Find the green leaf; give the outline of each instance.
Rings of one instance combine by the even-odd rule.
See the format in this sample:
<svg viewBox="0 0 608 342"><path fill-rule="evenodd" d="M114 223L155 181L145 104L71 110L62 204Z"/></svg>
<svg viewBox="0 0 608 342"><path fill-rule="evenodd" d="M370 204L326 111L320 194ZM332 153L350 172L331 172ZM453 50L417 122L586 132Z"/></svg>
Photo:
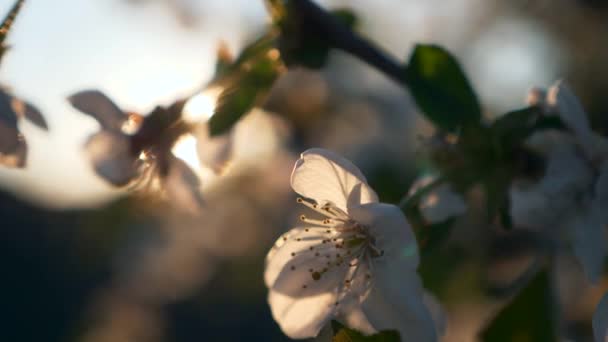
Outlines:
<svg viewBox="0 0 608 342"><path fill-rule="evenodd" d="M282 63L273 52L273 38L266 36L247 47L231 65L224 65L218 70L218 74L212 83L224 89L218 98L214 114L209 122L209 131L212 136L221 134L229 130L240 118L263 100L283 68Z"/></svg>
<svg viewBox="0 0 608 342"><path fill-rule="evenodd" d="M401 340L398 332L391 330L383 331L373 335L366 336L354 330L348 328L336 321L331 322L333 333L332 342L400 342Z"/></svg>
<svg viewBox="0 0 608 342"><path fill-rule="evenodd" d="M286 1L279 5L277 1L272 1L273 5L269 6L271 14L280 32L278 43L282 58L287 66L297 65L317 70L326 64L330 50L334 45L326 32L327 27L321 24L319 16L327 16L330 21L334 22L342 29L352 29L357 22L357 18L352 11L345 9L333 10L330 15L324 11L318 11L309 4L305 4L301 1Z"/></svg>
<svg viewBox="0 0 608 342"><path fill-rule="evenodd" d="M405 81L418 105L425 116L438 127L453 133L463 126L473 124L478 124L481 119L481 108L473 89L455 58L442 48L434 45L417 45L412 54L406 70Z"/></svg>
<svg viewBox="0 0 608 342"><path fill-rule="evenodd" d="M550 280L547 272L540 272L521 293L506 306L484 330L481 335L483 341L494 342L552 342L557 340L555 334L555 323L553 315L554 309L551 298Z"/></svg>
<svg viewBox="0 0 608 342"><path fill-rule="evenodd" d="M342 9L336 9L332 11L331 12L332 15L340 22L345 26L352 30L356 27L358 23L358 19L354 12L352 10L344 8L340 8Z"/></svg>
<svg viewBox="0 0 608 342"><path fill-rule="evenodd" d="M25 0L17 0L0 25L0 62L4 54L8 49L5 43L8 34Z"/></svg>

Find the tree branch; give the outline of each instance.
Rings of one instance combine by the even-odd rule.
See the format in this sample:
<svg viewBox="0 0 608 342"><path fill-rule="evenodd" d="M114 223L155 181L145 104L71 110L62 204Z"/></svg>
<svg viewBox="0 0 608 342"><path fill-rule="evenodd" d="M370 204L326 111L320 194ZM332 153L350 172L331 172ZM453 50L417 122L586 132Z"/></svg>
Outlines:
<svg viewBox="0 0 608 342"><path fill-rule="evenodd" d="M404 85L405 68L395 59L370 42L355 33L340 22L328 12L310 0L291 0L291 4L300 21L301 29L305 31L313 30L329 43L332 48L338 49L348 53L356 57L366 63L374 67L399 84Z"/></svg>

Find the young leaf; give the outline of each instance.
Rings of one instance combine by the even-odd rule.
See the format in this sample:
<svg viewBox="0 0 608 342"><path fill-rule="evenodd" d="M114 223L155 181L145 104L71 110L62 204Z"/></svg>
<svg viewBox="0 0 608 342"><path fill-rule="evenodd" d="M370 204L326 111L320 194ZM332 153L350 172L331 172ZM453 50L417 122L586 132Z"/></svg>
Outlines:
<svg viewBox="0 0 608 342"><path fill-rule="evenodd" d="M528 342L551 342L556 341L552 302L550 296L550 280L547 272L540 272L519 295L498 314L490 325L482 332L481 336L483 341L500 342L515 341Z"/></svg>
<svg viewBox="0 0 608 342"><path fill-rule="evenodd" d="M0 62L4 54L8 49L5 43L6 38L25 0L17 0L0 25Z"/></svg>
<svg viewBox="0 0 608 342"><path fill-rule="evenodd" d="M336 41L334 29L343 33L351 30L358 20L353 12L346 9L339 9L329 13L309 1L287 0L289 1L269 1L274 4L269 7L275 23L281 32L278 41L278 46L284 61L287 66L295 65L318 69L325 65L331 48L337 48L336 44L342 43Z"/></svg>
<svg viewBox="0 0 608 342"><path fill-rule="evenodd" d="M398 332L393 330L387 331L383 331L373 335L366 336L354 330L348 328L336 321L331 322L333 334L332 342L400 342L401 340Z"/></svg>
<svg viewBox="0 0 608 342"><path fill-rule="evenodd" d="M221 73L212 83L222 87L223 91L218 98L214 114L209 122L209 131L211 136L222 134L228 130L244 115L263 99L282 70L282 63L273 49L272 38L265 37L246 48L231 66L224 66Z"/></svg>
<svg viewBox="0 0 608 342"><path fill-rule="evenodd" d="M405 75L405 81L418 105L425 116L436 125L445 130L453 132L462 126L479 123L481 119L481 109L474 91L461 68L455 58L442 48L434 45L418 45L412 54Z"/></svg>

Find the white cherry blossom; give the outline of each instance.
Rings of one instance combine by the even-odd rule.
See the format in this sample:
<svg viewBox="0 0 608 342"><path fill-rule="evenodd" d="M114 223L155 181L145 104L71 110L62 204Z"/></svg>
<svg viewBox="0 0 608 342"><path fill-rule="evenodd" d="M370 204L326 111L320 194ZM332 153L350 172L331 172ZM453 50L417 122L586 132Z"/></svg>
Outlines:
<svg viewBox="0 0 608 342"><path fill-rule="evenodd" d="M367 334L389 329L398 330L404 340L421 341L437 341L437 334L431 314L425 303L422 283L416 271L419 263L419 255L415 236L401 210L396 206L379 202L376 193L369 187L364 176L352 163L329 151L321 149L312 149L303 153L295 165L291 178L292 188L303 197L297 201L315 212L320 220L301 215L302 225L291 230L279 238L266 258L265 283L269 290L268 299L273 316L285 333L292 338L313 338L331 319L336 319L355 329Z"/></svg>
<svg viewBox="0 0 608 342"><path fill-rule="evenodd" d="M592 324L595 342L604 342L608 341L608 294L604 294L604 295L598 304L595 310L593 317Z"/></svg>
<svg viewBox="0 0 608 342"><path fill-rule="evenodd" d="M608 203L608 140L591 131L587 116L578 100L565 83L559 82L546 91L534 90L529 98L530 104L540 106L546 115L557 115L568 129L568 133L545 132L539 133L531 139L530 144L545 156L547 165L543 178L533 184L516 183L511 190L511 213L514 223L519 226L556 230L556 235L563 231L571 237L574 252L582 265L587 276L592 281L597 281L602 273L605 256L608 252L605 228L608 223L608 212L604 209Z"/></svg>
<svg viewBox="0 0 608 342"><path fill-rule="evenodd" d="M420 199L419 206L420 211L424 219L431 224L440 223L454 217L462 215L466 212L467 206L462 196L454 191L449 184L442 183L432 189ZM421 189L434 182L438 177L434 175L427 175L419 178L413 183L408 193L408 196L413 196Z"/></svg>

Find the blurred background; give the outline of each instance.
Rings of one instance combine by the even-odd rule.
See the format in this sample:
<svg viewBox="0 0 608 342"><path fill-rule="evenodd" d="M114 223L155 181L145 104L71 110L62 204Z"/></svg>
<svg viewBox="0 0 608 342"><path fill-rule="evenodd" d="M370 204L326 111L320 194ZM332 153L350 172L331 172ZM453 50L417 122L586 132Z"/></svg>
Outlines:
<svg viewBox="0 0 608 342"><path fill-rule="evenodd" d="M82 89L100 89L125 110L144 113L196 92L213 77L218 45L223 43L233 55L266 30L269 21L262 1L238 0L57 0L26 2L8 38L11 46L0 69L0 83L19 97L36 105L50 123L48 133L23 120L19 125L29 144L28 166L24 170L0 168L0 264L2 269L0 335L1 341L287 341L271 317L262 280L264 256L276 238L294 224L299 212L288 181L291 169L300 152L311 147L323 147L340 152L360 167L383 201L397 203L417 176L430 170L423 149L431 129L403 89L352 57L334 52L323 71L289 70L274 86L264 110L254 110L233 128L229 167L219 174L203 166L195 168L202 180L207 213L197 220L187 217L156 198L130 195L109 186L92 171L81 146L99 124L71 107L65 98ZM440 0L320 0L325 7L352 9L358 18L356 30L399 59L405 60L415 42L439 43L458 56L479 95L488 118L523 106L527 91L534 86L546 87L561 77L568 80L590 114L595 130L608 134L608 67L608 4L599 0L455 0L448 3ZM447 341L471 341L509 296L490 295L473 298L472 292L494 275L486 272L493 259L479 243L496 237L471 233L476 219L467 216L452 235L452 244L431 256L422 270L426 286L440 299L450 314ZM606 284L592 288L585 283L568 255L563 255L558 266L567 269L565 278L556 280L562 301L560 328L570 341L585 341L590 339L589 318ZM196 151L185 145L178 157L196 165ZM515 273L525 258L514 258L503 270ZM0 0L0 14L8 11L13 1ZM446 266L445 258L465 261ZM483 254L482 262L466 262Z"/></svg>

